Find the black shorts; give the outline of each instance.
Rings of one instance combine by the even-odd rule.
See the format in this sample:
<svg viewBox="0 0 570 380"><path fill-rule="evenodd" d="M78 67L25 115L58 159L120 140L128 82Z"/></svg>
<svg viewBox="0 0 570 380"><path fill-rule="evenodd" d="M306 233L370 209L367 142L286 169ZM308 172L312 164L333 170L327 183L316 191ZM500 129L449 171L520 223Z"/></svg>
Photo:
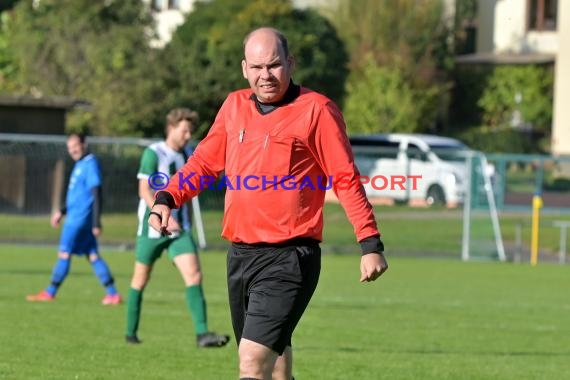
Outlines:
<svg viewBox="0 0 570 380"><path fill-rule="evenodd" d="M281 355L286 347L291 345L291 338L294 330L309 302L316 288L320 274L321 260L321 251L317 241L310 239L303 239L280 245L259 245L233 244L229 249L227 262L229 299L233 328L238 346L242 337L268 347Z"/></svg>

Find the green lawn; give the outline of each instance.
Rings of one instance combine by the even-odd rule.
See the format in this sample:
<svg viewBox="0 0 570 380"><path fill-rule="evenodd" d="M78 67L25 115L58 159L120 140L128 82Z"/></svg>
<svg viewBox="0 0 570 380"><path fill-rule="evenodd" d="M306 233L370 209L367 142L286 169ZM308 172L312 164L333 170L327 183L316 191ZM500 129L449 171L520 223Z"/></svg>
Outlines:
<svg viewBox="0 0 570 380"><path fill-rule="evenodd" d="M359 255L328 255L323 256L323 267L319 287L294 336L296 379L419 379L423 380L464 379L499 380L548 379L570 379L570 297L570 267L546 264L533 267L508 263L486 262L463 263L457 260L432 260L390 257L390 269L380 281L370 284L359 284ZM138 346L125 345L124 339L125 307L104 307L99 304L103 292L86 261L75 259L71 272L56 301L48 304L26 303L25 295L39 290L47 284L55 255L53 247L31 247L0 245L0 343L0 379L150 379L213 379L237 379L236 348L233 344L222 349L199 350L195 346L192 325L185 307L181 281L175 269L165 260L159 262L145 297L140 336L144 343ZM206 251L201 254L209 311L210 327L221 332L231 332L225 281L225 257L222 251ZM134 256L128 252L104 252L122 293L126 293Z"/></svg>
<svg viewBox="0 0 570 380"><path fill-rule="evenodd" d="M412 208L401 206L394 207L376 206L376 214L387 250L397 254L433 257L460 257L462 237L462 210ZM0 242L17 242L42 243L56 245L58 241L60 230L49 227L49 216L37 216L1 215L0 220ZM354 252L357 248L352 227L341 207L335 204L327 204L325 211L324 250L336 252ZM100 241L103 245L119 245L132 248L137 226L136 214L103 214L104 232ZM522 231L522 242L525 247L529 248L531 232L530 227L531 217L530 212L505 214L500 217L501 227L505 244L512 248L514 244L516 224L524 224ZM570 215L560 215L544 213L541 217L540 239L539 244L541 251L554 254L559 248L559 229L551 227L552 220L570 220ZM203 216L208 244L214 248L222 249L228 244L220 238L222 211L204 211ZM477 239L485 241L483 246L492 245L493 239L491 223L488 213L473 213L472 226L473 246L477 247Z"/></svg>

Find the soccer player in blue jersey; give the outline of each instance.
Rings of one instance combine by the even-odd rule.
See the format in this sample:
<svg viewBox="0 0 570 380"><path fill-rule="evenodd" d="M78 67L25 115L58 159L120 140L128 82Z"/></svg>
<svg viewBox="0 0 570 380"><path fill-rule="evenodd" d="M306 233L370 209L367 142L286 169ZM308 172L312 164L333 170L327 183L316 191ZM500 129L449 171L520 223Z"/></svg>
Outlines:
<svg viewBox="0 0 570 380"><path fill-rule="evenodd" d="M84 135L73 133L68 136L67 143L68 153L75 162L68 185L65 208L54 213L51 218L52 227L57 228L64 215L66 216L60 239L58 257L52 273L51 283L48 287L37 294L27 296L27 301L53 301L59 288L69 273L72 255L86 255L96 275L106 290L106 294L102 301L102 305L117 305L121 303L121 297L115 287L113 277L106 263L98 252L97 237L102 233L101 216L101 196L102 178L99 164L95 156L88 151Z"/></svg>

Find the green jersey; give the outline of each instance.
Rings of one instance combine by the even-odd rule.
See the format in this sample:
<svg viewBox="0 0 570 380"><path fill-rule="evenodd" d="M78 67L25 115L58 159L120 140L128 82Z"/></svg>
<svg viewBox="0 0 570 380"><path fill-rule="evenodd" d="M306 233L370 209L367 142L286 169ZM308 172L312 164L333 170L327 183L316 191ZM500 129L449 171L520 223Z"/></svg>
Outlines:
<svg viewBox="0 0 570 380"><path fill-rule="evenodd" d="M149 180L150 176L161 175L168 175L169 178L176 173L178 169L184 165L191 152L188 148L181 152L173 150L163 140L162 142L154 143L145 149L142 156L137 176L138 180ZM139 202L138 213L138 225L137 236L143 236L151 238L161 238L160 233L152 228L149 228L148 219L150 210L142 197ZM191 223L188 205L184 204L178 209L173 209L171 216L177 220L183 230L187 231L191 230Z"/></svg>

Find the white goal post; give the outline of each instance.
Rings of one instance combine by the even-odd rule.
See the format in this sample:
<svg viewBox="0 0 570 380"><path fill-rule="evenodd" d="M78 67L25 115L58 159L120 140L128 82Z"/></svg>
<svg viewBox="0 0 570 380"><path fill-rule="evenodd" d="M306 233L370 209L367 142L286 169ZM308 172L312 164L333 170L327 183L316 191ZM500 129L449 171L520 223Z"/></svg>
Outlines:
<svg viewBox="0 0 570 380"><path fill-rule="evenodd" d="M487 237L495 242L493 247L496 252L497 258L502 262L506 261L506 257L495 198L493 188L492 175L489 164L484 154L480 152L471 152L466 158L467 174L463 207L463 219L462 248L461 257L463 261L468 261L477 256L473 251L473 244L477 240L473 239L472 230L474 217L473 208L473 198L479 195L481 189L483 191L487 206L483 210L481 215L482 223L486 223L487 216L492 227L492 236ZM486 256L491 256L489 251Z"/></svg>

